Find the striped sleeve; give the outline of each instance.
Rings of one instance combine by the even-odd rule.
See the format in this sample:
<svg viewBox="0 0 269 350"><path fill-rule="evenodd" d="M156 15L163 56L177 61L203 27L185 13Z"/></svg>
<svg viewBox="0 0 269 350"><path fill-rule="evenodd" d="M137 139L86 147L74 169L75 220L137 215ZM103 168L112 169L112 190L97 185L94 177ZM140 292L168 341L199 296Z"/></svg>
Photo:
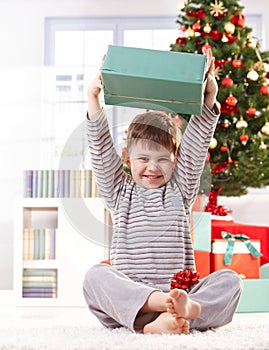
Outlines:
<svg viewBox="0 0 269 350"><path fill-rule="evenodd" d="M206 156L219 116L219 109L215 106L216 113L214 113L204 104L201 116L195 115L191 117L183 135L182 141L179 148L177 160L177 165L175 169L175 173L176 181L181 189L183 194L185 206L189 207L194 201L199 189L200 179L204 167Z"/></svg>
<svg viewBox="0 0 269 350"><path fill-rule="evenodd" d="M102 110L97 118L93 120L87 119L87 133L89 146L91 157L92 169L97 185L99 191L101 195L110 209L114 209L117 202L117 198L123 177L123 165L120 157L115 149L104 110Z"/></svg>

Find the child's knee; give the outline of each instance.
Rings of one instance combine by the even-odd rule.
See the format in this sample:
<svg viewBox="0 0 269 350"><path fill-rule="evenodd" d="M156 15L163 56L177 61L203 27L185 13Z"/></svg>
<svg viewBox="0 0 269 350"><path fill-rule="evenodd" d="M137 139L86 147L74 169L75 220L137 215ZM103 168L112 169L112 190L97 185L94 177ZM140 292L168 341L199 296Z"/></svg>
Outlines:
<svg viewBox="0 0 269 350"><path fill-rule="evenodd" d="M100 283L100 280L102 280L102 275L101 271L106 268L106 265L102 264L97 264L93 266L86 272L83 285L84 289L88 290L92 288L90 287L96 286L96 284Z"/></svg>
<svg viewBox="0 0 269 350"><path fill-rule="evenodd" d="M234 287L234 289L241 292L242 288L243 288L243 284L242 280L238 274L234 271L229 269L221 269L223 270L219 270L219 278L223 278L224 281L228 281L227 282L230 286Z"/></svg>

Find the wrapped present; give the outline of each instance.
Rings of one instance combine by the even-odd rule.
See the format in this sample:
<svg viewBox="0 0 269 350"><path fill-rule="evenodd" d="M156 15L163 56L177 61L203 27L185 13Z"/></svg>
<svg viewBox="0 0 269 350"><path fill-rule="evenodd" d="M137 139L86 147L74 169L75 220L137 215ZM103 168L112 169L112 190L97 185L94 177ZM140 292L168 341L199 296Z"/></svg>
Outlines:
<svg viewBox="0 0 269 350"><path fill-rule="evenodd" d="M206 58L203 54L184 53L165 51L110 45L108 49L101 73L104 90L105 103L109 105L117 105L156 110L165 110L169 112L174 112L188 114L200 114L202 109L204 86L205 88L205 76Z"/></svg>
<svg viewBox="0 0 269 350"><path fill-rule="evenodd" d="M210 273L210 252L204 251L196 251L195 249L194 253L196 268L197 272L198 271L200 278L202 278L208 276Z"/></svg>
<svg viewBox="0 0 269 350"><path fill-rule="evenodd" d="M236 312L269 312L269 279L244 279L243 282L243 288L239 303Z"/></svg>
<svg viewBox="0 0 269 350"><path fill-rule="evenodd" d="M260 274L260 241L256 240L249 240L247 236L243 235L232 235L223 231L221 235L229 240L223 239L217 239L213 240L212 244L211 263L210 261L211 268L211 272L215 271L220 269L227 268L231 269L235 271L239 274L246 278L259 278Z"/></svg>
<svg viewBox="0 0 269 350"><path fill-rule="evenodd" d="M201 212L192 212L191 219L191 229L190 227L191 234L194 250L201 251L210 252L211 250L211 213Z"/></svg>

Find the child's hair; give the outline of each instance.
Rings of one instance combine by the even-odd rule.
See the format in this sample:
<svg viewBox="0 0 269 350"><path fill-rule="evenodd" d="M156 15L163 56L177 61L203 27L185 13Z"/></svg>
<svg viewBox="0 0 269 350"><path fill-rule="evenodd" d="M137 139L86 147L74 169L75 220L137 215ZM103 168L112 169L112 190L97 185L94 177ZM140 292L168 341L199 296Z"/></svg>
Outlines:
<svg viewBox="0 0 269 350"><path fill-rule="evenodd" d="M179 146L181 138L181 133L179 128L174 122L172 118L168 116L165 112L160 112L148 112L141 114L137 115L132 121L127 131L127 150L130 150L131 146L139 141L145 142L148 146L154 143L154 147L163 146L175 155ZM152 141L154 142L147 142Z"/></svg>

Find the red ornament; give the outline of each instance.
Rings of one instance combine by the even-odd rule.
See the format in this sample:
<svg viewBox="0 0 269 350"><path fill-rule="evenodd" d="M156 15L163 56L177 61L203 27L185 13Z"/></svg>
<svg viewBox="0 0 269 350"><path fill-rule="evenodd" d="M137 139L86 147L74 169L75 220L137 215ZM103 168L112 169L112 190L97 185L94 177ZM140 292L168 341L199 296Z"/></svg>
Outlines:
<svg viewBox="0 0 269 350"><path fill-rule="evenodd" d="M248 142L249 136L247 134L244 134L240 135L240 140L244 146L245 144L246 146L247 140Z"/></svg>
<svg viewBox="0 0 269 350"><path fill-rule="evenodd" d="M227 146L224 145L220 147L220 151L224 153L227 152Z"/></svg>
<svg viewBox="0 0 269 350"><path fill-rule="evenodd" d="M221 83L223 87L229 87L233 86L233 80L231 78L227 77L223 78L223 79Z"/></svg>
<svg viewBox="0 0 269 350"><path fill-rule="evenodd" d="M237 59L232 61L232 66L235 68L240 68L244 65L243 64L242 60Z"/></svg>
<svg viewBox="0 0 269 350"><path fill-rule="evenodd" d="M269 94L269 86L267 85L262 85L259 90L260 90L261 93L265 96Z"/></svg>
<svg viewBox="0 0 269 350"><path fill-rule="evenodd" d="M194 271L191 269L189 270L186 269L174 274L171 280L170 290L177 288L178 289L182 289L188 292L189 291L190 291L191 286L194 285L199 282L199 273Z"/></svg>
<svg viewBox="0 0 269 350"><path fill-rule="evenodd" d="M233 15L233 16L231 20L231 24L232 23L237 26L243 28L245 28L246 24L245 16L241 14L237 14Z"/></svg>
<svg viewBox="0 0 269 350"><path fill-rule="evenodd" d="M204 9L201 9L197 11L191 11L187 12L187 16L192 17L199 19L200 19L204 18L206 14Z"/></svg>
<svg viewBox="0 0 269 350"><path fill-rule="evenodd" d="M187 39L186 37L178 37L176 40L176 44L179 45L184 45L186 43Z"/></svg>
<svg viewBox="0 0 269 350"><path fill-rule="evenodd" d="M225 103L221 105L221 112L229 115L235 114L239 114L239 111L236 107L230 106L226 103Z"/></svg>
<svg viewBox="0 0 269 350"><path fill-rule="evenodd" d="M235 97L232 95L231 95L227 97L225 101L227 105L232 106L230 107L235 107L238 101L237 101L236 97Z"/></svg>
<svg viewBox="0 0 269 350"><path fill-rule="evenodd" d="M232 44L233 42L237 41L237 38L232 35L227 33L226 36L228 39L228 43Z"/></svg>
<svg viewBox="0 0 269 350"><path fill-rule="evenodd" d="M215 64L216 69L218 67L222 69L223 69L228 61L229 60L225 60L223 59L221 60L217 60L216 59Z"/></svg>
<svg viewBox="0 0 269 350"><path fill-rule="evenodd" d="M201 47L201 50L202 52L204 47L207 51L207 49L211 49L212 48L210 44L206 43Z"/></svg>
<svg viewBox="0 0 269 350"><path fill-rule="evenodd" d="M216 30L212 30L209 35L213 41L216 41L221 39L222 37L222 33Z"/></svg>
<svg viewBox="0 0 269 350"><path fill-rule="evenodd" d="M250 117L254 116L256 113L256 108L252 107L249 107L247 111L247 115Z"/></svg>
<svg viewBox="0 0 269 350"><path fill-rule="evenodd" d="M199 32L201 29L201 25L199 20L198 22L197 22L192 25L192 29L196 32Z"/></svg>

